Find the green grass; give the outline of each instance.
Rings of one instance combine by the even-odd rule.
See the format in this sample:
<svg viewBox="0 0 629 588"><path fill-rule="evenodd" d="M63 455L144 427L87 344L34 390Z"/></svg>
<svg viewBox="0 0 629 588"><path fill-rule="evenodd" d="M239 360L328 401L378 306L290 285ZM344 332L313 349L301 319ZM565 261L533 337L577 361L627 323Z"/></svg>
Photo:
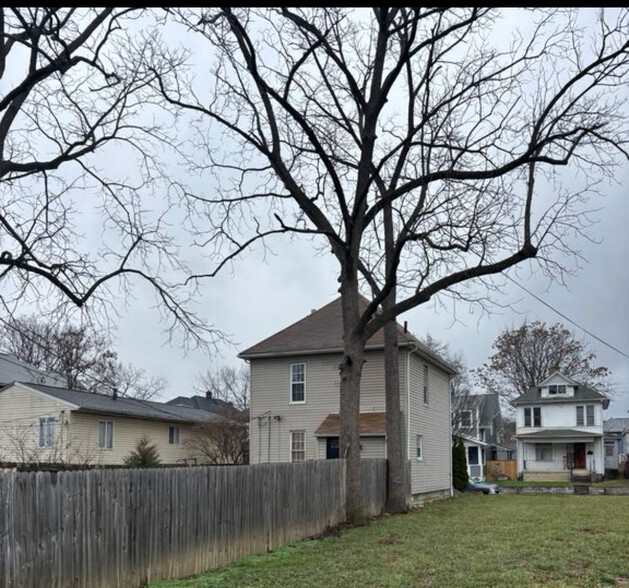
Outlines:
<svg viewBox="0 0 629 588"><path fill-rule="evenodd" d="M505 487L569 487L575 485L570 481L528 481L506 480L500 480L495 483ZM617 479L613 480L604 480L606 481L592 483L593 486L612 487L629 487L629 479Z"/></svg>
<svg viewBox="0 0 629 588"><path fill-rule="evenodd" d="M467 588L493 586L629 586L629 560L627 550L629 542L629 497L620 496L480 495L465 495L453 499L432 503L420 512L381 519L367 526L348 530L335 537L297 543L269 553L249 557L233 565L215 570L197 578L152 584L152 588L411 588L423 586Z"/></svg>

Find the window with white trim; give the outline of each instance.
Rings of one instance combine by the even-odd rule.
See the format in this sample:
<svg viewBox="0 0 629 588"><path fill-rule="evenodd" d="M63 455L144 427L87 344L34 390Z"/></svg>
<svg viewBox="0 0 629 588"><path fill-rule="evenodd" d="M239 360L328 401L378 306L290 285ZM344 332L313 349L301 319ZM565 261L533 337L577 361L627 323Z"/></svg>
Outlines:
<svg viewBox="0 0 629 588"><path fill-rule="evenodd" d="M549 390L548 388L549 395L565 395L567 390L566 385L561 384L563 385L549 385Z"/></svg>
<svg viewBox="0 0 629 588"><path fill-rule="evenodd" d="M297 364L291 364L290 369L290 403L305 403L306 399L306 363L299 363Z"/></svg>
<svg viewBox="0 0 629 588"><path fill-rule="evenodd" d="M584 426L585 421L584 420L584 406L576 406L576 426Z"/></svg>
<svg viewBox="0 0 629 588"><path fill-rule="evenodd" d="M290 431L290 442L291 462L304 461L305 459L305 430L297 430L295 431Z"/></svg>
<svg viewBox="0 0 629 588"><path fill-rule="evenodd" d="M104 449L113 449L113 421L99 421L99 448Z"/></svg>
<svg viewBox="0 0 629 588"><path fill-rule="evenodd" d="M178 426L169 426L169 444L180 444L180 427Z"/></svg>
<svg viewBox="0 0 629 588"><path fill-rule="evenodd" d="M594 406L592 405L587 405L586 408L586 426L595 426Z"/></svg>
<svg viewBox="0 0 629 588"><path fill-rule="evenodd" d="M539 443L535 445L536 462L552 462L553 448L552 444L543 444Z"/></svg>
<svg viewBox="0 0 629 588"><path fill-rule="evenodd" d="M614 456L614 443L612 442L605 442L605 457L608 458L613 458Z"/></svg>
<svg viewBox="0 0 629 588"><path fill-rule="evenodd" d="M461 427L463 427L468 428L472 426L472 412L468 410L464 410L460 412L461 418Z"/></svg>
<svg viewBox="0 0 629 588"><path fill-rule="evenodd" d="M423 439L422 435L417 435L416 438L416 454L417 460L423 460Z"/></svg>
<svg viewBox="0 0 629 588"><path fill-rule="evenodd" d="M428 405L429 395L428 387L429 379L429 369L427 365L423 365L423 400L425 405Z"/></svg>
<svg viewBox="0 0 629 588"><path fill-rule="evenodd" d="M524 427L542 427L541 411L541 407L525 407L524 410Z"/></svg>
<svg viewBox="0 0 629 588"><path fill-rule="evenodd" d="M56 419L53 417L44 417L39 419L39 447L50 447L54 445L55 437L55 429Z"/></svg>

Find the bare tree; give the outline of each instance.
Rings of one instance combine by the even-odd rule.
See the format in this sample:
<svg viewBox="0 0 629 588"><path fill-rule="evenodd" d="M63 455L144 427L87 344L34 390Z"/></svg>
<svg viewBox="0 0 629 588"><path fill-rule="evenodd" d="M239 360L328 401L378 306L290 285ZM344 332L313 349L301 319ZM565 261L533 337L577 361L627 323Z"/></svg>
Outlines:
<svg viewBox="0 0 629 588"><path fill-rule="evenodd" d="M178 285L185 269L167 227L170 210L163 162L157 156L175 146L165 123L156 122L159 103L150 85L155 76L153 69L163 74L178 63L161 61L156 53L149 55L151 35L137 32L152 24L150 11L129 8L5 8L0 9L0 200L0 273L2 314L11 314L26 301L39 303L46 313L77 308L115 312L113 285L128 293L132 282L149 283L169 322L167 329L179 327L197 343L215 334L187 307L192 292Z"/></svg>
<svg viewBox="0 0 629 588"><path fill-rule="evenodd" d="M207 370L197 378L196 389L203 394L210 392L213 398L225 401L232 404L235 409L241 411L248 411L250 398L250 380L248 367L244 366L238 368L231 366L221 366Z"/></svg>
<svg viewBox="0 0 629 588"><path fill-rule="evenodd" d="M319 248L329 250L338 263L343 320L344 351L340 369L341 455L347 458L347 511L349 520L363 520L358 423L360 383L366 341L396 316L439 295L477 300L470 281L490 286L488 278L534 257L555 276L562 270L563 254L574 252L568 238L584 230L580 204L601 177L610 177L618 154L625 157L626 121L621 109L629 55L627 11L600 13L597 23L582 30L579 12L535 11L516 15L527 24L505 40L509 27L497 22L502 13L490 9L380 8L365 12L336 9L278 9L256 10L226 8L176 12L175 17L191 33L204 40L212 75L198 86L181 76L155 75L164 98L193 118L198 140L190 159L196 172L212 174L212 190L203 194L184 188L190 202L190 221L199 243L219 260L211 269L194 273L192 280L213 276L233 260L265 238L283 234L313 238ZM391 209L393 238L388 257L382 241L384 214ZM561 172L568 164L582 184L568 184ZM360 289L371 296L367 308L360 307ZM396 287L395 302L385 304Z"/></svg>
<svg viewBox="0 0 629 588"><path fill-rule="evenodd" d="M508 401L522 394L548 377L553 368L558 368L567 376L581 383L595 388L604 393L609 393L609 371L605 366L595 366L596 355L588 349L587 344L576 337L574 333L561 324L548 325L538 321L525 323L519 327L505 330L499 334L492 346L495 352L483 366L474 372L480 385L490 392L498 394L503 400Z"/></svg>
<svg viewBox="0 0 629 588"><path fill-rule="evenodd" d="M218 412L220 418L196 425L193 432L186 442L193 456L201 456L202 460L215 465L225 465L232 464L236 465L249 463L249 432L248 411L243 411L227 405Z"/></svg>
<svg viewBox="0 0 629 588"><path fill-rule="evenodd" d="M86 390L111 394L114 389L122 396L144 399L148 399L160 396L167 386L166 380L148 375L145 370L120 361L109 338L103 332L98 332L88 324L78 325L67 323L54 323L32 315L23 317L11 317L0 324L0 348L17 358L45 371L57 373L65 377L65 385L70 389Z"/></svg>

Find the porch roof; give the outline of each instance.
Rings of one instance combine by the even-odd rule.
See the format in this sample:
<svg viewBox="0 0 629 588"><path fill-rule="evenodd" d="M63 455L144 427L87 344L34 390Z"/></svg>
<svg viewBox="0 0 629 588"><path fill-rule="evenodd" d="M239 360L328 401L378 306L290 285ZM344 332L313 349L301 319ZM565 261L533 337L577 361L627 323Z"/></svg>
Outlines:
<svg viewBox="0 0 629 588"><path fill-rule="evenodd" d="M360 436L385 436L385 412L365 412L359 414L359 432ZM322 437L339 436L339 413L329 413L315 431L315 436Z"/></svg>
<svg viewBox="0 0 629 588"><path fill-rule="evenodd" d="M574 429L546 429L542 431L535 431L528 433L521 433L516 435L516 438L523 439L551 439L549 438L564 440L570 438L576 438L580 439L602 437L602 434Z"/></svg>

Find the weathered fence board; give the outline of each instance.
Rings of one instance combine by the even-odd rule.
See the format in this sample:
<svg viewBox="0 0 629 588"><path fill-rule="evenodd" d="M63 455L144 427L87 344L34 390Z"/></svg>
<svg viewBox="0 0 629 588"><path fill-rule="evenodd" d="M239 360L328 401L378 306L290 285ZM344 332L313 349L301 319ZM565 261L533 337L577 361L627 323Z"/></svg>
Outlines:
<svg viewBox="0 0 629 588"><path fill-rule="evenodd" d="M273 549L283 544L316 534L344 520L344 463L341 459L287 464L268 464L252 466L135 470L119 469L58 472L55 481L49 472L0 474L0 588L94 588L129 588L159 579L183 577L234 561L249 554ZM386 499L386 460L375 459L362 461L365 508L370 515L380 514Z"/></svg>

